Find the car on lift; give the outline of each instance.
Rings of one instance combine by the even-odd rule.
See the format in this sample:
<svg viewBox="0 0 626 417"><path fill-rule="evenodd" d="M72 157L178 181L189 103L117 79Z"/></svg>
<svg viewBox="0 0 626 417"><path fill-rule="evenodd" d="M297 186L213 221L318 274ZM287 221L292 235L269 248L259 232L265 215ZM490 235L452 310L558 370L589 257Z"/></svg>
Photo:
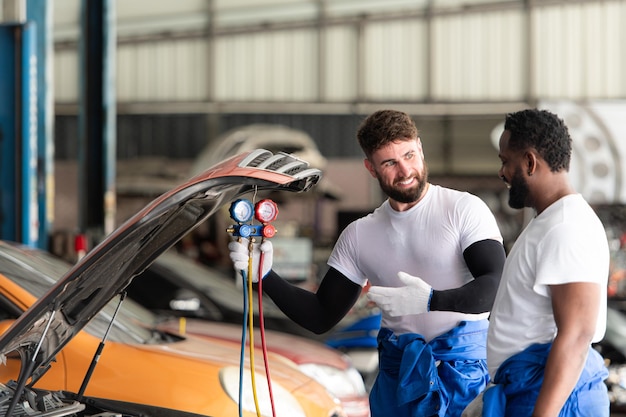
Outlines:
<svg viewBox="0 0 626 417"><path fill-rule="evenodd" d="M281 218L275 223L279 232L273 240L274 244L273 268L284 278L298 285L309 288L315 288L319 283L320 272L326 269L325 261L320 261L328 249L322 242L329 239L322 236L322 219L325 212L323 202L341 200L342 190L323 175L319 182L311 191L304 194L291 194L259 193L258 198L270 197L281 204ZM285 152L308 162L310 166L324 172L328 166L328 160L320 151L314 139L306 131L281 124L255 123L230 129L211 140L194 159L189 170L189 175L194 175L222 160L237 154L259 148L266 149L274 153ZM225 266L228 260L223 251L213 249L208 256L204 252L203 247L223 247L225 241L224 224L229 221L227 214L222 216L215 216L205 227L212 232L197 233L196 240L198 254L208 258L217 252L218 262ZM211 263L215 259L206 259Z"/></svg>
<svg viewBox="0 0 626 417"><path fill-rule="evenodd" d="M174 331L181 330L179 317L186 317L184 328L188 334L231 341L239 341L247 317L243 308L243 292L231 277L224 276L218 270L208 267L174 251L168 251L160 256L150 267L134 278L126 290L129 297L163 318L158 328ZM262 297L263 320L268 350L292 360L306 374L317 380L339 399L348 417L366 417L370 415L368 395L363 378L354 366L348 356L310 337L309 332L289 319L266 297ZM253 297L254 323L260 323L258 293ZM259 335L254 338L258 348L262 348Z"/></svg>
<svg viewBox="0 0 626 417"><path fill-rule="evenodd" d="M208 416L231 416L237 414L253 417L261 407L265 416L271 415L275 404L280 415L299 416L345 416L337 399L316 381L300 372L291 361L268 353L272 379L271 390L259 364L252 367L252 354L247 361L238 355L232 344L159 331L140 316L150 313L126 298L124 291L134 277L197 225L215 213L224 203L257 189L272 189L296 192L306 191L319 180L319 170L311 169L302 161L299 169L283 172L282 167L299 161L288 155L274 155L264 150L257 150L234 157L191 179L154 200L107 237L69 270L34 249L2 243L3 265L1 271L0 298L5 306L0 339L0 356L5 364L0 369L5 416L20 417L27 415L74 415L92 404L109 404L119 415L145 409L145 415L157 415L149 410L158 407ZM272 169L262 166L269 158L274 162ZM148 404L143 406L125 408L127 403ZM44 290L37 289L46 281Z"/></svg>
<svg viewBox="0 0 626 417"><path fill-rule="evenodd" d="M313 138L304 131L280 124L272 124L259 123L237 127L224 133L209 143L194 160L190 173L195 175L223 160L238 154L261 148L276 154L281 152L289 154L306 161L312 167L324 171L328 162L319 150ZM331 193L327 197L336 198L335 189L322 177L314 190L310 191L314 193L325 192Z"/></svg>

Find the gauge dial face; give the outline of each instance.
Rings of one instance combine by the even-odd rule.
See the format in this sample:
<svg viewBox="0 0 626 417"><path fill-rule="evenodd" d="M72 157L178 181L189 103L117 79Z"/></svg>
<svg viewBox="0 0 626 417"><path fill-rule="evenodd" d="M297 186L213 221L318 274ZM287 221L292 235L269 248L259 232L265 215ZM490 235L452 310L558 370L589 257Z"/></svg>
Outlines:
<svg viewBox="0 0 626 417"><path fill-rule="evenodd" d="M271 238L275 236L276 232L276 230L274 226L270 224L264 226L261 232L261 235L265 238Z"/></svg>
<svg viewBox="0 0 626 417"><path fill-rule="evenodd" d="M239 223L243 223L247 222L251 220L254 214L254 208L252 204L249 200L243 199L238 199L231 204L230 210L230 215L232 219Z"/></svg>
<svg viewBox="0 0 626 417"><path fill-rule="evenodd" d="M255 207L255 218L262 223L268 223L273 221L277 218L278 214L278 208L277 204L273 201L269 199L265 199L258 202Z"/></svg>

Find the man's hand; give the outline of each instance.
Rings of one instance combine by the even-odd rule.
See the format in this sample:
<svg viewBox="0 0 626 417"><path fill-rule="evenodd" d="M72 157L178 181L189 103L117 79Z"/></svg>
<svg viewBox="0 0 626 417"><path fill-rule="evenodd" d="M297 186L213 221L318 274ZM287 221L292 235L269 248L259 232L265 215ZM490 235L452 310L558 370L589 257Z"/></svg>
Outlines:
<svg viewBox="0 0 626 417"><path fill-rule="evenodd" d="M273 256L273 247L271 242L267 240L260 244L254 243L252 247L252 253L250 252L248 239L242 237L241 241L233 241L229 243L228 247L230 251L230 257L233 262L235 270L239 271L243 271L243 275L247 276L249 272L248 266L250 257L252 256L252 282L255 283L259 281L259 266L261 251L263 254L262 279L266 276L272 268Z"/></svg>
<svg viewBox="0 0 626 417"><path fill-rule="evenodd" d="M398 316L424 313L430 311L430 302L432 295L432 287L418 277L412 276L404 272L398 272L398 278L407 286L401 287L391 287L371 286L367 294L368 298L379 306L384 311L391 316Z"/></svg>

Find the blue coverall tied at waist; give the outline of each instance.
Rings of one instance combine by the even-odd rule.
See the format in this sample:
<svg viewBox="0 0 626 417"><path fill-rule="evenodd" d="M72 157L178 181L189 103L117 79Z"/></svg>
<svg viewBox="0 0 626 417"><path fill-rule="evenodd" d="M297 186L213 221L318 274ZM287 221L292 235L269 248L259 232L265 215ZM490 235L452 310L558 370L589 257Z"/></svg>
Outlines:
<svg viewBox="0 0 626 417"><path fill-rule="evenodd" d="M487 389L483 395L483 417L531 417L544 377L544 373L546 362L552 343L532 345L525 350L507 359L498 369L493 382L496 384ZM559 417L608 417L610 412L610 405L606 385L604 381L608 376L608 371L600 354L594 349L590 347L585 366L575 388L561 410Z"/></svg>
<svg viewBox="0 0 626 417"><path fill-rule="evenodd" d="M370 394L370 405L373 417L391 416L398 417L459 417L464 409L486 386L489 380L486 362L486 340L488 325L487 319L478 321L463 321L458 326L428 342L420 334L409 334L395 335L390 329L382 328L378 335L379 365L379 374Z"/></svg>

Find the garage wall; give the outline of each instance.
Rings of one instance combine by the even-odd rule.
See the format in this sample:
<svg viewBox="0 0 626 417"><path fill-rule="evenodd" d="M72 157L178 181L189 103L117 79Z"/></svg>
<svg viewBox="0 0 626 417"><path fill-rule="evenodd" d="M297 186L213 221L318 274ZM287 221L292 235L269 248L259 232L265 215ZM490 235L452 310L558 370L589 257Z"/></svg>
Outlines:
<svg viewBox="0 0 626 417"><path fill-rule="evenodd" d="M320 104L311 111L354 112L355 105L380 102L421 103L533 102L543 98L617 98L626 96L626 57L622 46L626 40L626 28L621 24L626 18L626 1L469 2L464 7L450 6L448 2L435 2L433 9L426 9L422 2L401 2L392 10L389 2L368 2L359 9L351 2L325 1L328 10L324 13L309 2L283 2L288 11L280 15L277 2L250 2L248 15L245 8L199 1L185 1L177 11L170 11L159 1L136 0L118 3L117 97L121 104L160 103L175 109L179 103L199 103L198 109L232 112L244 111L255 112L254 103L272 103L271 112L295 111L292 102ZM55 71L55 95L57 103L75 103L77 99L76 29L72 35L72 20L57 24ZM459 113L460 108L422 106L420 112ZM388 3L387 9L377 10L373 4ZM353 10L341 10L340 3L353 5ZM134 110L121 105L120 112Z"/></svg>
<svg viewBox="0 0 626 417"><path fill-rule="evenodd" d="M355 128L365 114L382 107L392 107L412 113L422 133L431 171L437 175L493 175L499 165L490 137L505 113L549 99L561 100L614 99L626 97L626 27L626 0L584 1L456 0L328 0L316 2L300 0L240 0L216 1L194 0L137 0L116 2L118 43L116 63L117 149L119 160L150 155L189 160L220 134L233 127L254 123L280 123L309 132L324 155L331 159L362 158L354 139ZM78 56L77 52L79 0L55 0L55 157L59 159L76 159L77 139Z"/></svg>

